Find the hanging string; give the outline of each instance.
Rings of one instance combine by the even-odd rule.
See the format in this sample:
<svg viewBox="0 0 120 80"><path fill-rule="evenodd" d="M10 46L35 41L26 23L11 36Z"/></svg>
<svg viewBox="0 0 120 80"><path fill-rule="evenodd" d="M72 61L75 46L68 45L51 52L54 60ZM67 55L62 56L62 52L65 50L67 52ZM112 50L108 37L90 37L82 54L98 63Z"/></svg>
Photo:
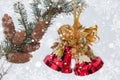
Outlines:
<svg viewBox="0 0 120 80"><path fill-rule="evenodd" d="M85 3L85 0L82 0L81 5L78 12L78 18L77 16L78 20L80 17L81 12L82 14L83 7Z"/></svg>
<svg viewBox="0 0 120 80"><path fill-rule="evenodd" d="M74 24L76 21L76 0L74 0L74 5L73 7L74 11L74 15L73 13L74 17Z"/></svg>

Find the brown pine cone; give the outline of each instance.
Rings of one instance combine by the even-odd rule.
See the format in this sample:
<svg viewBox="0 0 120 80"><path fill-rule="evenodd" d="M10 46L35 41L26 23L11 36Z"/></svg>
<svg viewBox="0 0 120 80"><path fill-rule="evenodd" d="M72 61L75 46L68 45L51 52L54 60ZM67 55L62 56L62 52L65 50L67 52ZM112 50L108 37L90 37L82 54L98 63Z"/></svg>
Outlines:
<svg viewBox="0 0 120 80"><path fill-rule="evenodd" d="M32 57L33 56L27 53L17 52L12 52L14 53L10 53L7 57L7 61L14 63L24 63L30 61L30 60Z"/></svg>
<svg viewBox="0 0 120 80"><path fill-rule="evenodd" d="M16 31L15 30L14 24L12 19L8 14L4 14L3 18L2 19L2 25L4 29L5 38L10 41L11 41L11 40L13 37Z"/></svg>
<svg viewBox="0 0 120 80"><path fill-rule="evenodd" d="M39 22L33 30L31 36L32 39L36 42L37 42L41 39L45 32L46 25L44 21L39 21Z"/></svg>
<svg viewBox="0 0 120 80"><path fill-rule="evenodd" d="M22 49L23 52L31 52L36 50L39 49L40 45L40 43L30 43L26 45L22 45L21 49Z"/></svg>
<svg viewBox="0 0 120 80"><path fill-rule="evenodd" d="M19 32L16 32L12 40L12 43L15 45L19 45L24 41L25 37L25 32L23 31Z"/></svg>

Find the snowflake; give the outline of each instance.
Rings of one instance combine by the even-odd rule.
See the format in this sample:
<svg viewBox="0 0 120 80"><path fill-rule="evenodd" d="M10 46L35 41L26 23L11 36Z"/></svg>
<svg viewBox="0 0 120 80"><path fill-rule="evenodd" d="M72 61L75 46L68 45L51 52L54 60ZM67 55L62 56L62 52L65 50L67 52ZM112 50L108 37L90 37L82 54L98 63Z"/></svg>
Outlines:
<svg viewBox="0 0 120 80"><path fill-rule="evenodd" d="M37 61L39 62L36 62L35 66L38 68L41 67L41 62Z"/></svg>

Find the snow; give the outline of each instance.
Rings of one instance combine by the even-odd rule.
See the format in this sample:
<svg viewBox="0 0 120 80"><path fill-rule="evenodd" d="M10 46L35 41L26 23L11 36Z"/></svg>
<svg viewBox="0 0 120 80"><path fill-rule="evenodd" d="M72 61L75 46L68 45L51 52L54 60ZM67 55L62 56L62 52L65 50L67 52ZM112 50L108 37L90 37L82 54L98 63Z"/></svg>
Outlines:
<svg viewBox="0 0 120 80"><path fill-rule="evenodd" d="M33 57L30 62L23 64L13 64L7 75L4 76L2 80L119 80L120 78L120 71L119 73L120 67L120 23L120 10L119 6L120 4L120 0L87 0L88 7L86 8L82 14L80 19L81 23L82 24L89 27L90 26L97 24L98 26L99 34L100 38L101 38L99 42L95 43L92 48L93 48L94 52L97 56L100 56L103 60L105 64L101 70L91 75L83 77L79 77L74 75L74 73L70 74L63 74L53 70L49 68L43 63L43 60L47 54L48 56L52 51L50 47L54 41L58 38L57 30L60 26L64 24L68 24L72 25L73 23L73 17L72 15L68 15L62 14L58 15L56 19L53 20L53 23L46 33L41 41L41 45L40 49L31 54L33 55ZM18 1L16 0L0 0L0 20L5 12L11 15L15 23L16 27L18 27L17 17L13 10L12 6L15 1ZM28 6L29 1L27 0L21 0L23 1L28 12L30 11L29 4ZM3 37L1 20L0 21L0 40L3 40ZM32 21L31 17L30 17L30 21ZM32 15L27 15L30 16L31 16Z"/></svg>
<svg viewBox="0 0 120 80"><path fill-rule="evenodd" d="M35 67L40 68L41 66L41 62L39 60L37 63L36 61Z"/></svg>

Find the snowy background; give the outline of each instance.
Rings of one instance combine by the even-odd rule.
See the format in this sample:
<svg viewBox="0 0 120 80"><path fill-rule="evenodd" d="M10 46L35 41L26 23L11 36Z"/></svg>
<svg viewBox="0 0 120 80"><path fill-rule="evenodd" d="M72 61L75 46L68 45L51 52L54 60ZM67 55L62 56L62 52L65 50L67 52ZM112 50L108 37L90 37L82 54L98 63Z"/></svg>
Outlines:
<svg viewBox="0 0 120 80"><path fill-rule="evenodd" d="M104 62L104 65L101 70L91 75L83 77L79 77L74 75L74 73L70 74L63 74L48 68L43 62L44 57L49 54L53 51L49 48L57 37L58 39L57 30L61 25L66 24L73 24L73 16L71 15L67 16L69 15L62 14L58 15L56 19L53 20L54 23L51 26L46 33L41 41L41 48L35 52L33 53L33 57L30 62L23 64L13 64L11 69L9 70L8 74L4 76L2 80L119 80L120 78L120 0L87 0L88 7L85 10L81 16L80 20L81 24L85 25L86 26L91 26L95 24L97 24L99 27L99 31L100 41L94 44L93 47L94 53L102 58ZM17 14L16 16L13 10L13 2L14 4L15 0L0 0L0 19L1 19L4 13L9 13L12 17L14 21L16 26L17 26ZM28 6L29 0L23 0L23 1L25 4L27 10L30 14L29 4ZM0 20L0 40L4 39L3 38L1 20ZM32 17L31 19L28 20L32 20Z"/></svg>

